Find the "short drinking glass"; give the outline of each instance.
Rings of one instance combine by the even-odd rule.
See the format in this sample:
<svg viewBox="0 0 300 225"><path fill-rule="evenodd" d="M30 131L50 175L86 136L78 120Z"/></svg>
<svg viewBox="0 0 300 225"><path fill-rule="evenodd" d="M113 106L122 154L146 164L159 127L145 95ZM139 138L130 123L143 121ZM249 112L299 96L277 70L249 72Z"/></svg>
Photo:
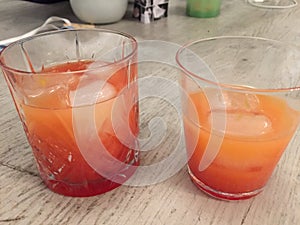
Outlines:
<svg viewBox="0 0 300 225"><path fill-rule="evenodd" d="M135 140L138 134L137 73L136 59L137 55L137 41L129 35L113 31L97 29L88 29L84 30L65 30L46 33L22 40L8 46L1 52L0 63L5 78L17 109L29 142L32 148L41 177L50 190L68 196L90 196L106 192L119 186L127 180L134 172L138 163L138 145Z"/></svg>
<svg viewBox="0 0 300 225"><path fill-rule="evenodd" d="M280 158L293 136L299 123L300 97L300 49L275 40L252 37L216 37L193 42L182 47L177 53L176 60L182 70L181 85L186 94L182 98L183 115L186 143L189 173L192 180L201 190L217 198L231 200L245 199L254 196L263 190Z"/></svg>

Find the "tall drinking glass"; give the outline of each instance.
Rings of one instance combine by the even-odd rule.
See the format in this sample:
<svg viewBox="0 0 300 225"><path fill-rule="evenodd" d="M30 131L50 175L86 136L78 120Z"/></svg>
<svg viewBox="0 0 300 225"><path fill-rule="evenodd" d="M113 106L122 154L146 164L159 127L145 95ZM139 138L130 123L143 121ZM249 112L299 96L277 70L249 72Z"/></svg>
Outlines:
<svg viewBox="0 0 300 225"><path fill-rule="evenodd" d="M216 37L197 41L185 45L178 51L176 59L182 70L181 83L182 87L187 94L182 99L183 115L187 152L189 158L188 163L190 177L197 187L216 198L231 200L245 199L254 196L263 190L280 158L293 136L299 123L300 97L300 49L278 41L253 37Z"/></svg>
<svg viewBox="0 0 300 225"><path fill-rule="evenodd" d="M0 59L0 64L29 142L32 148L41 177L50 190L68 196L90 196L103 193L113 189L125 182L134 173L138 160L138 146L136 139L138 132L138 93L136 81L137 77L136 59L137 55L137 41L129 35L113 31L97 29L85 30L66 30L46 33L19 41L10 45L1 52Z"/></svg>

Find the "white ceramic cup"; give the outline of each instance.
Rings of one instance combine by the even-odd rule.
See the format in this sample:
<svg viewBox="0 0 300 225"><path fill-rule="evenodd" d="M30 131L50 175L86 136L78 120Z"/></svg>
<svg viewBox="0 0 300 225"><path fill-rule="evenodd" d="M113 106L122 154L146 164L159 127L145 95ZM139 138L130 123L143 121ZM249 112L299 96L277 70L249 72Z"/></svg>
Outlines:
<svg viewBox="0 0 300 225"><path fill-rule="evenodd" d="M75 15L81 20L88 23L99 24L111 23L116 22L122 19L126 12L128 4L128 0L70 0L70 4Z"/></svg>

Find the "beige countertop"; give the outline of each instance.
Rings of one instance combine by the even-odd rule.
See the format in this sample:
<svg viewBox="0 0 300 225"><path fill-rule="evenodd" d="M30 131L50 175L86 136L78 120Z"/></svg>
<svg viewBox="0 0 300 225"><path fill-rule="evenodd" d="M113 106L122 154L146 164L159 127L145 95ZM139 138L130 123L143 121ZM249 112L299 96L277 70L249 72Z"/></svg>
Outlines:
<svg viewBox="0 0 300 225"><path fill-rule="evenodd" d="M87 198L76 198L66 197L53 193L46 188L38 175L34 159L3 77L0 76L0 206L0 224L31 224L35 225L42 224L105 224L116 225L151 224L155 225L165 224L238 225L287 225L300 224L300 150L299 133L291 143L281 159L264 191L252 199L234 202L227 202L214 199L204 194L195 187L190 180L185 166L176 174L170 178L160 183L142 187L123 186L105 194ZM123 20L114 24L97 26L102 28L113 29L129 33L139 40L160 40L178 44L201 38L222 35L245 35L266 37L300 45L300 6L291 9L279 10L260 9L246 4L244 0L223 0L220 17L209 19L200 19L185 16L185 0L170 0L169 17L147 24L142 24L129 16L133 5L129 5L128 12ZM4 39L22 34L42 24L44 20L51 16L59 16L67 18L74 22L80 22L71 11L68 1L54 4L46 5L14 0L0 0L0 39ZM151 99L141 101L141 133L147 135L147 128L149 120L161 112L165 112L168 130L165 141L153 151L143 156L142 163L154 163L172 152L173 143L178 137L178 122L177 115L169 104ZM140 74L146 73L148 65L141 65ZM157 65L150 73L158 73L162 72Z"/></svg>

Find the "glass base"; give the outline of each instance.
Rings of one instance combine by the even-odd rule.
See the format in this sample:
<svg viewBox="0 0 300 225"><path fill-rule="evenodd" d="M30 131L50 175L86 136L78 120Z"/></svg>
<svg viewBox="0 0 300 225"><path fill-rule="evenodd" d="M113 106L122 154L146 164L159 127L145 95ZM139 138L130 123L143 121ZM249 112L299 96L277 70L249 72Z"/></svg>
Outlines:
<svg viewBox="0 0 300 225"><path fill-rule="evenodd" d="M98 180L88 181L88 180L83 183L77 183L75 184L57 180L46 177L41 174L42 179L46 185L50 190L54 192L65 196L76 197L88 197L97 195L105 193L114 189L120 186L124 183L133 175L136 170L138 165L139 165L139 161L135 161L135 163L131 164L126 171L123 171L122 174L121 178L118 183L117 183L105 178L102 178Z"/></svg>
<svg viewBox="0 0 300 225"><path fill-rule="evenodd" d="M102 194L109 191L114 189L120 186L122 184L115 183L111 181L104 179L103 180L95 181L92 182L88 181L86 183L80 184L70 184L62 181L52 180L44 180L44 182L49 189L54 192L65 196L74 197L88 197L97 195Z"/></svg>
<svg viewBox="0 0 300 225"><path fill-rule="evenodd" d="M220 200L225 200L229 201L242 200L248 199L253 197L260 193L263 189L263 188L256 190L248 192L242 193L228 193L219 191L212 188L208 186L202 182L193 174L189 168L188 167L188 171L191 179L194 184L201 190L208 195Z"/></svg>

